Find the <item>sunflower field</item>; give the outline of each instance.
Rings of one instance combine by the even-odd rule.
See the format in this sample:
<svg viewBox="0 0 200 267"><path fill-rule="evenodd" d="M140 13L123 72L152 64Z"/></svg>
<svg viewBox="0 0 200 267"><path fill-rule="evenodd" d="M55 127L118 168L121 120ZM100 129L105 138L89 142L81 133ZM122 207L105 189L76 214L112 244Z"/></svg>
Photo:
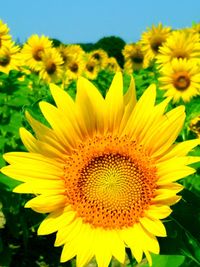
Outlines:
<svg viewBox="0 0 200 267"><path fill-rule="evenodd" d="M35 34L29 37L25 43L18 43L13 40L8 25L0 20L0 173L0 267L35 267L84 266L115 267L120 266L137 267L193 267L200 266L200 23L195 23L190 27L182 29L174 29L158 24L147 28L138 42L126 44L121 38L113 36L101 38L97 43L79 44L65 44L56 39Z"/></svg>

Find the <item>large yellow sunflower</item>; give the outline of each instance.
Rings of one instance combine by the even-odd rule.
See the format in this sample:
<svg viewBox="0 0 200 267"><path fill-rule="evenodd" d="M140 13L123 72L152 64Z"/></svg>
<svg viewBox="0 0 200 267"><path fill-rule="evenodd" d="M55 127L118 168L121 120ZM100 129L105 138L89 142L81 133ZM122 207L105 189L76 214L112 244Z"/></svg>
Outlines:
<svg viewBox="0 0 200 267"><path fill-rule="evenodd" d="M194 61L195 62L199 62L200 54L200 49L199 34L195 33L188 32L188 31L183 30L181 31L173 31L171 35L159 50L159 54L157 56L157 63L163 65L170 62L175 58L190 59Z"/></svg>
<svg viewBox="0 0 200 267"><path fill-rule="evenodd" d="M160 84L160 89L165 90L166 90L165 96L169 96L173 98L173 102L177 102L181 99L185 102L191 101L189 100L196 95L200 95L200 66L195 64L191 61L186 59L174 59L171 63L166 64L161 68L160 73L161 77L159 78Z"/></svg>
<svg viewBox="0 0 200 267"><path fill-rule="evenodd" d="M122 51L122 53L124 57L125 62L124 65L124 69L127 73L132 74L134 70L139 70L143 68L144 66L144 54L141 48L141 45L137 43L130 43L132 44L127 44Z"/></svg>
<svg viewBox="0 0 200 267"><path fill-rule="evenodd" d="M41 78L47 82L53 82L55 83L61 81L63 76L63 69L62 64L63 66L63 61L60 55L56 49L54 48L50 48L43 53L42 58L42 62L39 73L40 78Z"/></svg>
<svg viewBox="0 0 200 267"><path fill-rule="evenodd" d="M142 47L143 52L145 55L145 60L144 58L145 66L146 67L148 67L150 63L155 57L159 53L159 49L164 43L170 35L171 33L171 28L169 27L163 27L161 23L159 23L158 26L152 25L152 28L148 28L148 30L142 34L140 42Z"/></svg>
<svg viewBox="0 0 200 267"><path fill-rule="evenodd" d="M39 36L35 34L30 37L24 45L22 51L22 56L24 60L24 64L31 68L32 70L36 71L40 71L41 69L42 63L42 59L43 53L47 50L52 47L52 41L49 40L49 38L43 35L41 36Z"/></svg>
<svg viewBox="0 0 200 267"><path fill-rule="evenodd" d="M35 132L35 137L24 128L19 129L23 143L30 152L13 152L5 154L4 158L10 165L2 168L3 173L24 183L15 188L14 192L36 194L35 198L27 202L25 206L41 213L50 213L41 224L38 230L39 236L57 232L55 246L63 246L61 262L65 262L76 256L77 266L81 267L86 264L95 256L99 267L107 267L113 255L119 262L123 263L125 259L125 247L129 247L137 261L141 261L144 253L151 264L150 252L159 254L159 244L155 236L166 237L166 231L161 219L166 218L172 211L169 206L180 200L180 196L176 195L183 187L175 181L195 172L193 168L186 166L191 163L196 162L200 159L185 155L200 142L196 140L191 140L172 146L183 125L185 116L184 107L180 106L164 114L168 99L155 106L156 91L155 86L151 85L136 103L134 83L132 79L128 92L123 96L123 83L121 73L117 73L104 99L95 86L83 78L78 79L77 92L75 103L66 92L51 83L50 87L57 107L45 102L40 103L41 111L51 126L51 129L32 118L27 112L27 118Z"/></svg>

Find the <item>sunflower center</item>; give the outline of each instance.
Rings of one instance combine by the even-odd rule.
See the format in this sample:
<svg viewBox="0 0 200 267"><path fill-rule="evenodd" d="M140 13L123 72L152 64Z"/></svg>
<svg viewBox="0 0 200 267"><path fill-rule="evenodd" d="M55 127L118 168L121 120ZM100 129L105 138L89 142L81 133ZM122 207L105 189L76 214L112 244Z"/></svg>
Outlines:
<svg viewBox="0 0 200 267"><path fill-rule="evenodd" d="M56 70L56 64L53 62L48 62L46 66L46 70L49 75L54 74Z"/></svg>
<svg viewBox="0 0 200 267"><path fill-rule="evenodd" d="M142 52L138 50L139 51L137 51L133 54L132 54L130 58L131 58L132 62L137 63L135 64L139 64L143 63L144 57Z"/></svg>
<svg viewBox="0 0 200 267"><path fill-rule="evenodd" d="M172 59L175 58L181 59L179 58L184 59L184 58L188 59L188 55L184 50L178 49L179 50L175 50L173 53Z"/></svg>
<svg viewBox="0 0 200 267"><path fill-rule="evenodd" d="M155 37L151 40L151 44L150 45L152 50L157 54L159 50L159 48L162 44L164 40L160 37Z"/></svg>
<svg viewBox="0 0 200 267"><path fill-rule="evenodd" d="M94 70L94 65L93 64L89 64L89 62L86 66L86 68L89 72L93 72Z"/></svg>
<svg viewBox="0 0 200 267"><path fill-rule="evenodd" d="M101 57L100 57L99 53L94 53L92 56L93 58L99 61Z"/></svg>
<svg viewBox="0 0 200 267"><path fill-rule="evenodd" d="M129 141L125 138L121 140L117 138L113 139L111 137L105 140L97 138L82 146L77 153L70 158L70 166L66 167L66 194L69 198L69 202L77 212L77 215L83 219L85 223L89 223L95 227L100 227L112 229L117 228L127 227L131 226L138 221L150 204L153 197L156 186L155 182L156 178L156 169L145 154L137 147L135 142ZM99 145L99 140L102 145Z"/></svg>
<svg viewBox="0 0 200 267"><path fill-rule="evenodd" d="M189 78L188 73L184 72L177 72L179 73L175 73L174 78L174 79L173 83L176 89L180 91L185 91L190 85L190 76Z"/></svg>
<svg viewBox="0 0 200 267"><path fill-rule="evenodd" d="M37 48L37 50L36 48L34 52L33 50L33 58L37 61L41 61L42 59L43 48Z"/></svg>
<svg viewBox="0 0 200 267"><path fill-rule="evenodd" d="M10 63L10 59L11 59L9 55L5 55L1 57L0 58L0 65L4 67L8 65Z"/></svg>
<svg viewBox="0 0 200 267"><path fill-rule="evenodd" d="M72 72L77 73L78 71L78 64L76 63L74 63L69 66L69 67Z"/></svg>

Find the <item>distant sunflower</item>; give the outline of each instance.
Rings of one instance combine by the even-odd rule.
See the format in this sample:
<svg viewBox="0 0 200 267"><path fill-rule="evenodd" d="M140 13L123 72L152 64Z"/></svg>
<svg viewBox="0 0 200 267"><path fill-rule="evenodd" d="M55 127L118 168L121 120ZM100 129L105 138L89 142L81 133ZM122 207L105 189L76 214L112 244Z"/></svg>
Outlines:
<svg viewBox="0 0 200 267"><path fill-rule="evenodd" d="M100 66L99 65L96 61L97 60L93 60L90 58L86 57L85 60L83 73L85 77L91 80L92 80L96 79L100 70Z"/></svg>
<svg viewBox="0 0 200 267"><path fill-rule="evenodd" d="M200 137L200 115L198 115L198 116L192 119L189 126L190 130L196 134L199 139Z"/></svg>
<svg viewBox="0 0 200 267"><path fill-rule="evenodd" d="M124 57L125 62L124 65L124 69L127 73L132 74L134 70L139 70L143 68L144 66L144 54L142 50L141 49L141 45L136 43L131 43L133 44L127 44L122 51L122 53Z"/></svg>
<svg viewBox="0 0 200 267"><path fill-rule="evenodd" d="M142 34L140 43L141 43L142 48L143 52L145 55L145 67L148 67L150 63L155 57L159 53L159 49L164 43L170 35L171 33L171 28L169 27L163 27L161 23L159 23L157 27L154 25L153 24L152 28L148 28L148 30Z"/></svg>
<svg viewBox="0 0 200 267"><path fill-rule="evenodd" d="M161 86L160 84L160 89L165 90L166 90L165 96L169 96L173 98L173 102L177 102L181 99L185 102L191 101L189 100L196 95L200 95L200 66L193 64L193 62L185 59L174 59L169 65L169 63L162 67L160 71L161 75L159 79Z"/></svg>
<svg viewBox="0 0 200 267"><path fill-rule="evenodd" d="M72 61L82 59L85 53L83 49L82 49L80 45L60 45L57 49L59 53L60 53L63 60L63 65L66 66Z"/></svg>
<svg viewBox="0 0 200 267"><path fill-rule="evenodd" d="M101 67L99 68L104 68L106 66L108 57L107 53L102 49L98 49L96 50L95 50L91 52L88 54L89 60L93 61L97 61L95 62Z"/></svg>
<svg viewBox="0 0 200 267"><path fill-rule="evenodd" d="M56 49L54 48L50 48L43 53L42 58L42 62L41 69L39 73L40 78L41 78L47 82L58 82L62 80L63 73L63 69L62 64L63 66L63 61L60 55Z"/></svg>
<svg viewBox="0 0 200 267"><path fill-rule="evenodd" d="M194 61L195 62L199 62L200 58L200 48L199 35L196 33L192 33L187 31L181 30L183 31L173 31L171 35L159 50L160 52L158 56L157 54L157 63L161 64L162 65L170 62L175 58L189 59Z"/></svg>
<svg viewBox="0 0 200 267"><path fill-rule="evenodd" d="M26 65L35 71L39 71L41 70L42 62L42 57L44 52L48 49L52 47L52 41L50 41L48 37L42 35L41 37L35 34L30 37L24 45L22 51L21 51L23 58L25 66Z"/></svg>
<svg viewBox="0 0 200 267"><path fill-rule="evenodd" d="M83 74L84 66L84 62L82 58L78 57L74 57L74 59L71 59L66 66L65 72L67 79L71 80L75 80L80 76Z"/></svg>
<svg viewBox="0 0 200 267"><path fill-rule="evenodd" d="M0 22L0 49L4 44L4 43L10 40L11 40L11 35L9 33L9 29L7 25L8 24L5 24L1 19Z"/></svg>
<svg viewBox="0 0 200 267"><path fill-rule="evenodd" d="M10 70L15 70L19 69L21 62L19 53L20 47L14 44L14 42L8 41L4 44L5 45L1 47L0 52L0 72L9 73Z"/></svg>
<svg viewBox="0 0 200 267"><path fill-rule="evenodd" d="M115 57L109 57L107 60L105 68L110 71L112 72L116 72L121 70L121 69Z"/></svg>
<svg viewBox="0 0 200 267"><path fill-rule="evenodd" d="M61 262L65 262L76 256L77 266L84 266L95 256L99 267L108 266L113 255L119 262L124 263L125 257L125 247L129 247L137 261L141 261L144 253L151 265L151 253L159 254L159 245L156 236L166 237L166 231L161 219L166 218L172 211L169 206L179 201L181 197L176 195L183 187L175 181L195 172L193 168L186 165L199 161L199 157L190 157L185 155L200 142L197 140L191 140L173 145L182 127L185 116L184 107L180 106L164 114L168 99L155 106L156 91L155 86L150 86L136 104L134 84L132 80L127 93L123 97L123 84L122 75L117 73L104 99L95 86L83 78L78 79L77 92L75 103L65 91L52 84L50 86L57 107L45 102L40 102L40 107L51 128L45 126L27 114L27 118L36 134L36 137L22 127L20 133L23 143L30 152L13 152L5 154L4 158L11 165L1 168L3 173L23 183L15 188L14 192L35 194L36 197L27 202L25 206L41 213L50 213L37 230L39 235L44 235L57 232L55 246L64 245L61 257Z"/></svg>

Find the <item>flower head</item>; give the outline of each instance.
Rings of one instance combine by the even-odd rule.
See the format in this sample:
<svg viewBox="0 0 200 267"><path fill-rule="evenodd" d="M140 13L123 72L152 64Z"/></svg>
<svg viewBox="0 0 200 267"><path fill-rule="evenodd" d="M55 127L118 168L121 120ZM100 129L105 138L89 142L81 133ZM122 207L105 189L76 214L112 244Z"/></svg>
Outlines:
<svg viewBox="0 0 200 267"><path fill-rule="evenodd" d="M33 70L36 71L40 71L41 69L42 61L42 57L45 51L52 47L52 41L49 40L49 38L43 35L41 36L39 36L35 34L30 37L24 45L22 51L21 50L24 61L24 64L29 67Z"/></svg>
<svg viewBox="0 0 200 267"><path fill-rule="evenodd" d="M77 85L77 93L75 103L68 94L56 86L52 84L51 91L57 107L45 102L40 103L41 111L51 126L51 129L32 118L27 112L27 118L35 132L35 137L22 127L20 131L22 140L29 152L13 152L5 154L4 158L10 165L2 168L2 172L7 175L23 182L13 190L16 192L37 194L37 196L26 203L26 207L42 213L50 213L37 230L39 235L57 232L55 246L64 245L61 257L62 263L77 255L77 266L85 266L94 255L99 266L108 266L112 256L123 263L125 259L125 246L129 247L137 261L140 262L144 253L151 264L150 252L159 254L159 244L155 236L166 236L166 231L161 219L166 218L171 212L170 205L175 204L180 198L177 194L183 187L175 181L195 172L194 169L185 165L198 161L199 158L185 156L200 141L191 140L172 146L182 127L185 117L184 108L180 106L164 114L168 100L164 100L161 104L155 105L156 90L153 85L148 88L137 103L136 99L133 79L127 92L123 96L123 85L121 73L117 73L104 99L95 86L84 78L79 78Z"/></svg>
<svg viewBox="0 0 200 267"><path fill-rule="evenodd" d="M123 49L122 53L124 56L125 61L124 65L124 69L127 73L132 74L134 70L139 70L143 68L144 66L144 54L141 48L141 45L139 44L132 43L130 44L125 45L124 49Z"/></svg>
<svg viewBox="0 0 200 267"><path fill-rule="evenodd" d="M41 78L48 82L55 82L55 83L61 80L62 78L63 73L63 69L62 64L63 66L63 62L62 58L58 52L55 48L51 48L43 52L39 75Z"/></svg>
<svg viewBox="0 0 200 267"><path fill-rule="evenodd" d="M15 43L11 41L7 41L4 45L4 46L1 47L0 52L0 71L5 73L9 73L9 71L14 69L18 69L21 64L19 53L20 49L20 47L14 44Z"/></svg>
<svg viewBox="0 0 200 267"><path fill-rule="evenodd" d="M185 102L186 102L190 101L192 97L199 95L200 95L200 69L199 65L193 63L192 61L184 59L175 59L170 63L172 64L166 64L160 69L160 73L161 77L159 78L160 84L160 89L165 90L166 90L165 96L169 96L173 98L173 102L177 102L181 99Z"/></svg>
<svg viewBox="0 0 200 267"><path fill-rule="evenodd" d="M142 48L143 52L145 55L145 60L144 58L145 63L145 67L148 67L151 61L159 54L159 50L160 48L165 42L170 35L171 33L171 28L169 27L163 27L161 23L159 23L157 27L154 24L151 29L149 27L148 31L144 32L141 37L141 41L140 41Z"/></svg>
<svg viewBox="0 0 200 267"><path fill-rule="evenodd" d="M167 40L159 50L159 54L157 56L157 63L163 65L170 62L175 58L180 59L180 58L185 59L190 59L195 62L199 62L200 52L199 34L186 31L182 30L183 31L173 31L169 38Z"/></svg>

